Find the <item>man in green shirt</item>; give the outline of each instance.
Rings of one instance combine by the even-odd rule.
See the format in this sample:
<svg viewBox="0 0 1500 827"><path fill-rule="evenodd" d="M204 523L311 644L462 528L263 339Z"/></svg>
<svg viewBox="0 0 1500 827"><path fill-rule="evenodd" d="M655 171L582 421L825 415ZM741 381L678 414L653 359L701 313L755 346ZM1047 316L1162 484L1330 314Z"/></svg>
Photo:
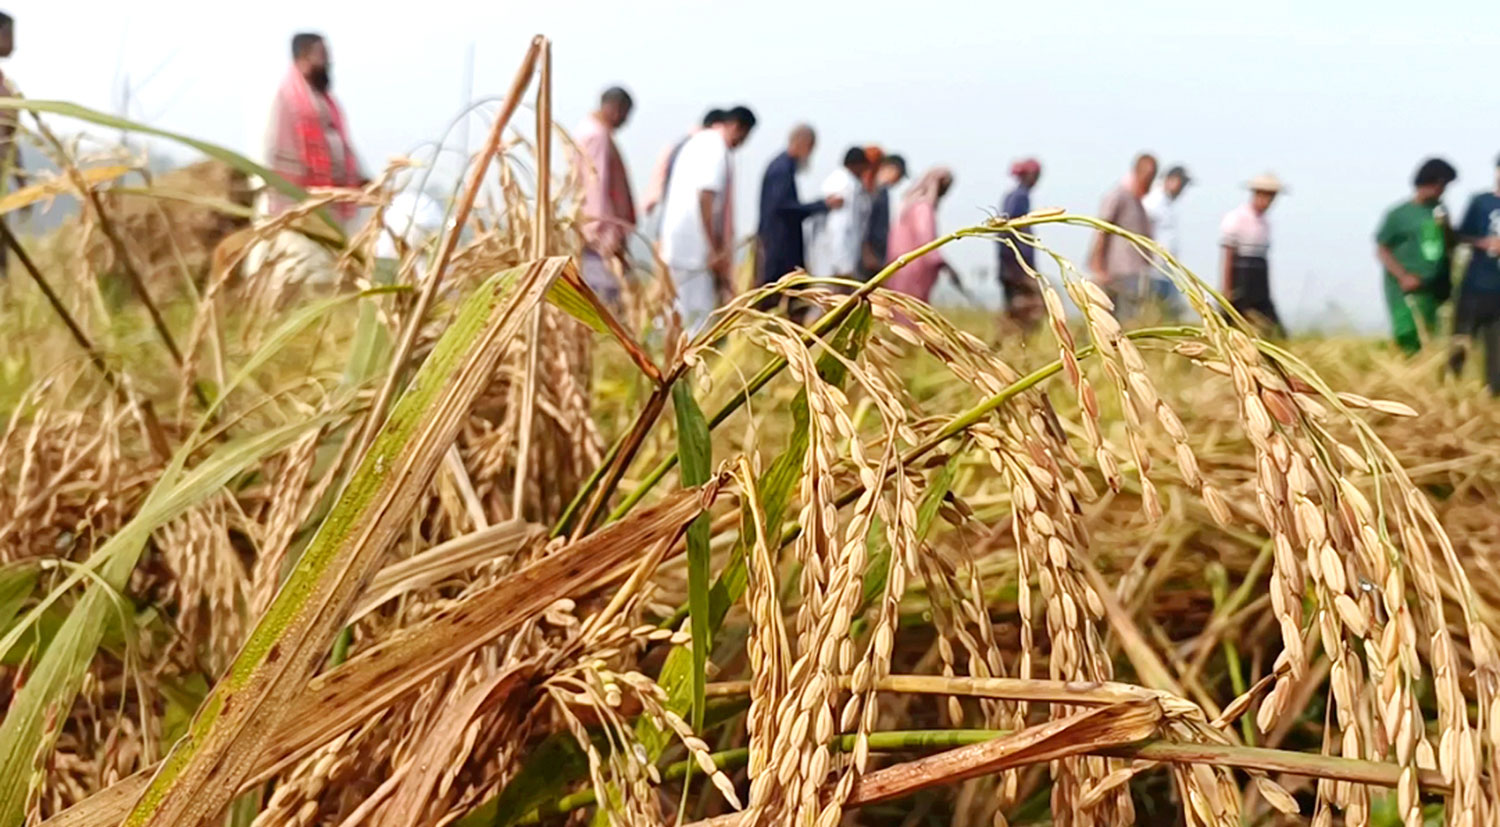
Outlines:
<svg viewBox="0 0 1500 827"><path fill-rule="evenodd" d="M1423 340L1436 332L1438 307L1450 296L1449 252L1453 244L1447 216L1441 200L1447 185L1456 179L1456 170L1445 161L1433 157L1421 164L1414 178L1414 196L1388 210L1376 234L1377 254L1384 269L1384 289L1395 341L1408 355L1420 350Z"/></svg>

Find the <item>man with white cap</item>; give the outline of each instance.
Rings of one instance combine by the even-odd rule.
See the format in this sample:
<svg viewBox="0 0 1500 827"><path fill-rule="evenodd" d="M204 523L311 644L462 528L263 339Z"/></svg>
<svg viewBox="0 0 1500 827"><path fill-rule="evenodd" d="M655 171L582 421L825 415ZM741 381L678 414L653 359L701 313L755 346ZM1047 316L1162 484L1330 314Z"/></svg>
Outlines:
<svg viewBox="0 0 1500 827"><path fill-rule="evenodd" d="M1275 175L1267 173L1252 178L1246 185L1251 194L1248 201L1228 213L1221 222L1222 272L1222 292L1236 311L1257 325L1268 328L1279 336L1283 331L1270 291L1268 259L1270 233L1265 214L1284 187Z"/></svg>

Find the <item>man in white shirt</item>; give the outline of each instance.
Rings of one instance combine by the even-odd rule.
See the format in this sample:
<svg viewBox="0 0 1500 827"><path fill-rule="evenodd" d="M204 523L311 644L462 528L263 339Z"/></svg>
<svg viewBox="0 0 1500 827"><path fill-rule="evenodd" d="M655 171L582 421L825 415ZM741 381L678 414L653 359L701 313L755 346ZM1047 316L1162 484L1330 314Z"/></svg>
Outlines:
<svg viewBox="0 0 1500 827"><path fill-rule="evenodd" d="M730 109L724 120L691 136L677 154L665 197L662 217L660 254L670 273L677 295L677 306L685 331L695 333L718 305L718 295L729 292L734 239L725 236L725 212L729 207L732 151L741 145L755 125L755 116L746 106Z"/></svg>
<svg viewBox="0 0 1500 827"><path fill-rule="evenodd" d="M822 193L825 197L838 196L844 205L808 219L807 229L810 242L807 257L807 268L810 276L852 278L858 273L865 238L871 213L872 201L868 186L871 178L871 165L865 150L855 146L846 152L843 166L829 175L823 182Z"/></svg>
<svg viewBox="0 0 1500 827"><path fill-rule="evenodd" d="M1160 183L1141 201L1152 224L1152 238L1180 262L1180 234L1177 202L1186 186L1192 180L1184 166L1178 165L1171 167ZM1181 315L1182 305L1180 294L1168 278L1158 272L1152 272L1151 277L1151 294L1163 304L1164 308L1170 316ZM1165 264L1158 259L1158 265Z"/></svg>

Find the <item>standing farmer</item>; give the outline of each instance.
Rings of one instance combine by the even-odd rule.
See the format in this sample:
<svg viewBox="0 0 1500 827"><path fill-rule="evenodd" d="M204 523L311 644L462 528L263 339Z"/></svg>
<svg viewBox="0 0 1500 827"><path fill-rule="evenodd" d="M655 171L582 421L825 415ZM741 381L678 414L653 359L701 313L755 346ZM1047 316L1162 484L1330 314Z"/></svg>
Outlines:
<svg viewBox="0 0 1500 827"><path fill-rule="evenodd" d="M1450 296L1449 252L1451 247L1450 228L1441 200L1447 186L1457 178L1456 170L1443 159L1431 158L1422 163L1415 176L1413 197L1387 210L1376 235L1377 255L1384 270L1384 290L1395 342L1406 354L1414 354L1422 347L1423 339L1436 331L1438 307Z"/></svg>
<svg viewBox="0 0 1500 827"><path fill-rule="evenodd" d="M893 153L881 159L875 173L875 188L871 195L871 207L865 246L869 259L864 263L860 275L862 280L867 280L881 270L888 261L887 248L891 221L890 190L907 177L906 166L903 156Z"/></svg>
<svg viewBox="0 0 1500 827"><path fill-rule="evenodd" d="M807 164L816 143L814 129L802 123L791 131L786 150L770 162L762 179L758 233L760 245L758 282L762 285L772 283L788 273L806 267L803 220L843 205L841 196L832 195L816 201L802 202L798 194L796 176Z"/></svg>
<svg viewBox="0 0 1500 827"><path fill-rule="evenodd" d="M893 260L932 242L937 239L936 215L939 202L951 187L954 175L945 167L936 167L929 170L907 190L903 197L897 218L892 226L888 243L888 252ZM885 284L887 288L909 294L925 302L930 300L932 290L939 276L946 270L956 281L958 277L938 251L932 251L912 261L892 275Z"/></svg>
<svg viewBox="0 0 1500 827"><path fill-rule="evenodd" d="M1009 233L998 246L998 273L1004 298L1006 314L1024 330L1031 330L1041 318L1044 306L1038 284L1030 273L1035 267L1035 248L1017 234ZM1015 188L1004 196L1001 209L1003 215L1014 218L1028 214L1032 210L1031 193L1041 175L1041 165L1035 158L1027 158L1012 164L1011 173L1017 182Z"/></svg>
<svg viewBox="0 0 1500 827"><path fill-rule="evenodd" d="M1174 259L1181 261L1180 238L1179 199L1192 179L1183 165L1175 165L1168 170L1166 174L1142 201L1152 225L1152 238ZM1183 298L1175 284L1161 270L1154 270L1150 275L1150 293L1161 301L1168 318L1178 318L1183 312ZM1157 255L1157 266L1164 266L1165 262Z"/></svg>
<svg viewBox="0 0 1500 827"><path fill-rule="evenodd" d="M720 122L691 136L678 152L670 174L663 209L660 254L669 271L677 297L677 304L685 330L692 334L702 326L724 295L730 292L730 269L734 250L729 201L732 197L732 152L744 142L755 125L755 117L748 108L736 107Z"/></svg>
<svg viewBox="0 0 1500 827"><path fill-rule="evenodd" d="M611 307L618 307L623 273L628 240L636 222L635 206L623 159L613 139L614 133L626 123L633 108L633 100L625 88L613 87L602 93L599 108L587 118L576 133L585 175L581 230L585 240L585 248L581 259L583 279Z"/></svg>
<svg viewBox="0 0 1500 827"><path fill-rule="evenodd" d="M1485 375L1487 384L1492 394L1500 395L1500 159L1497 160L1494 188L1490 191L1477 193L1470 201L1457 232L1459 241L1471 247L1471 257L1459 291L1455 316L1455 332L1461 336L1481 340L1485 354ZM1454 371L1461 369L1467 346L1467 341L1454 354Z"/></svg>
<svg viewBox="0 0 1500 827"><path fill-rule="evenodd" d="M302 188L352 188L362 186L366 182L350 139L342 110L331 92L331 62L326 42L320 34L300 33L292 38L293 65L276 94L268 137L267 159L272 170ZM342 222L354 217L356 207L348 202L331 206L332 213ZM272 191L270 211L273 215L285 210L292 203L286 197Z"/></svg>
<svg viewBox="0 0 1500 827"><path fill-rule="evenodd" d="M19 122L19 110L0 110L0 192L4 191L5 179L13 177L18 189L24 185L24 174L18 147L15 138ZM10 15L0 12L0 58L9 58L13 52L14 42L14 21ZM0 96L19 97L19 93L4 74L0 72ZM6 277L9 249L0 245L0 281ZM0 223L5 219L0 216Z"/></svg>
<svg viewBox="0 0 1500 827"><path fill-rule="evenodd" d="M1101 230L1097 235L1090 258L1090 266L1096 280L1115 303L1117 316L1126 319L1135 317L1149 297L1146 291L1150 282L1151 264L1130 240ZM1105 196L1100 209L1100 218L1130 233L1151 238L1152 226L1142 200L1149 192L1157 173L1158 165L1156 158L1148 153L1140 153L1133 161L1131 171Z"/></svg>
<svg viewBox="0 0 1500 827"><path fill-rule="evenodd" d="M1279 335L1284 331L1273 301L1269 281L1268 257L1271 233L1264 215L1284 186L1275 175L1268 173L1254 177L1248 184L1250 200L1229 212L1221 222L1222 272L1222 293L1239 313L1258 326L1269 329Z"/></svg>
<svg viewBox="0 0 1500 827"><path fill-rule="evenodd" d="M871 206L871 200L867 185L874 182L868 175L872 167L864 148L852 147L846 152L842 166L823 181L822 192L825 197L838 197L843 205L812 217L808 223L810 241L808 253L808 270L813 276L824 277L853 278L859 271Z"/></svg>

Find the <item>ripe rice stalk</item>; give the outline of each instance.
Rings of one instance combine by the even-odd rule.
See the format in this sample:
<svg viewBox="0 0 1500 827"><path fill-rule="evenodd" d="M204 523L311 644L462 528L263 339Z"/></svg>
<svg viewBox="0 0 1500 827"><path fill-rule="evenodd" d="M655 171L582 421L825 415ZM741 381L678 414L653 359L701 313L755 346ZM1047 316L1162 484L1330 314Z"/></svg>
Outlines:
<svg viewBox="0 0 1500 827"><path fill-rule="evenodd" d="M423 822L431 796L440 776L450 764L452 751L481 709L488 706L513 706L517 698L523 694L529 677L525 664L515 664L469 690L459 703L445 710L438 724L430 730L420 752L410 761L415 770L405 774L393 792L391 803L382 809L379 823L396 827Z"/></svg>
<svg viewBox="0 0 1500 827"><path fill-rule="evenodd" d="M366 718L378 714L402 696L447 671L497 636L569 595L581 596L621 579L645 549L675 540L691 520L712 503L720 487L715 483L703 489L683 491L619 523L566 546L490 586L475 591L433 618L357 655L335 669L315 677L272 734L240 789L249 789L301 759ZM127 814L157 770L153 767L120 782L46 822L53 827L117 824Z"/></svg>
<svg viewBox="0 0 1500 827"><path fill-rule="evenodd" d="M766 471L757 486L764 513L764 523L746 513L736 551L706 594L705 629L709 637L720 627L730 607L739 601L748 583L747 566L749 547L757 543L766 543L770 549L779 547L774 538L767 538L763 527L779 526L806 457L809 440L809 421L807 392L804 387L792 401L790 415L794 424L787 446ZM699 661L697 652L678 648L669 652L658 681L668 692L667 708L681 715L700 706L699 679L706 680L705 663ZM831 347L851 358L858 353L868 331L869 313L861 311L851 316L834 337ZM847 374L845 363L828 353L818 361L819 380L835 387L843 385ZM661 734L642 730L640 736L650 752L657 753L664 744ZM707 438L705 421L702 441Z"/></svg>
<svg viewBox="0 0 1500 827"><path fill-rule="evenodd" d="M288 703L309 679L375 564L405 520L422 487L426 486L474 399L519 328L523 316L535 306L568 260L558 257L499 274L471 296L366 455L318 535L247 640L225 679L205 701L188 735L176 745L125 824L195 824L217 816L229 799ZM244 755L223 770L215 769L222 759Z"/></svg>
<svg viewBox="0 0 1500 827"><path fill-rule="evenodd" d="M109 615L114 611L114 598L124 587L151 532L211 495L248 466L289 444L317 421L296 423L223 445L208 458L187 471L181 470L188 451L180 452L172 468L155 487L135 517L93 554L86 568L99 579L89 584L9 705L0 732L0 821L19 822L24 815L35 761L48 751L57 733L54 710L71 706L101 639ZM51 603L86 576L79 569L10 628L0 644L0 654L10 652Z"/></svg>
<svg viewBox="0 0 1500 827"><path fill-rule="evenodd" d="M703 729L707 661L712 639L710 611L710 524L707 514L697 517L689 527L686 536L689 571L689 616L691 632L692 671L691 718L695 731ZM673 403L676 416L681 466L681 481L684 488L706 484L712 472L712 459L708 425L689 387L680 381L673 388Z"/></svg>

